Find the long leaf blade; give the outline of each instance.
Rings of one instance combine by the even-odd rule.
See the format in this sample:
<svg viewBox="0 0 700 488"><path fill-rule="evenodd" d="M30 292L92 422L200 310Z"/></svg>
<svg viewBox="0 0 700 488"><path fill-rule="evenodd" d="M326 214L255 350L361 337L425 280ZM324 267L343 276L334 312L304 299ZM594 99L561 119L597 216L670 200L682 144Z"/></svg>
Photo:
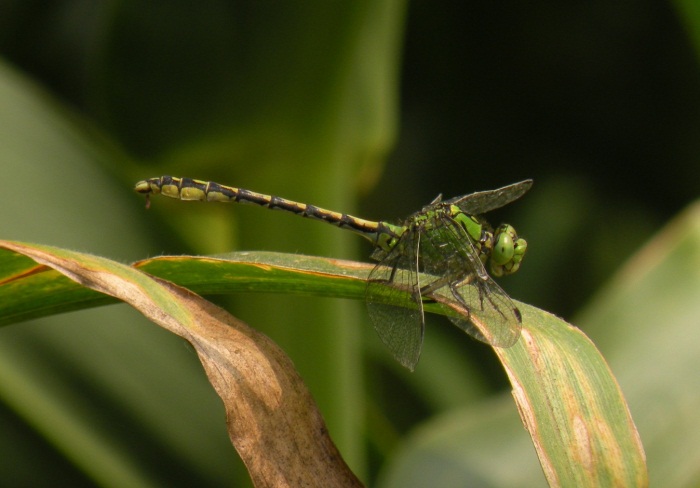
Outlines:
<svg viewBox="0 0 700 488"><path fill-rule="evenodd" d="M592 344L579 330L544 312L524 304L518 304L523 314L523 335L512 348L495 349L510 378L521 417L531 435L547 478L553 486L612 484L646 486L647 477L644 453L626 403L614 378L602 357ZM236 260L204 258L161 258L138 263L142 269L185 279L193 287L211 291L255 290L280 291L289 289L299 293L328 294L357 298L362 296L368 266L328 259L260 253L248 253ZM29 246L17 243L0 242L0 246L37 257L36 250L80 262L89 272L88 279L74 271L62 269L63 273L75 280L129 302L144 287L150 287L151 279L131 268L98 258L41 246ZM157 317L185 314L179 300L172 298L170 289L159 287L153 301L151 319L162 324ZM96 286L101 275L94 269L102 266L114 267L139 279L122 281L118 293ZM19 277L6 283L22 282L22 272L32 264L6 252L10 263L4 268ZM248 275L242 279L232 279L234 270ZM168 267L174 264L192 269L175 271ZM53 265L50 260L42 259L43 263ZM203 309L210 306L198 302ZM44 293L50 288L43 288L39 294Z"/></svg>
<svg viewBox="0 0 700 488"><path fill-rule="evenodd" d="M295 484L329 486L360 486L359 482L344 462L328 434L328 430L309 393L289 358L268 338L239 321L225 311L187 290L168 282L156 279L131 267L100 257L45 246L4 243L4 247L26 255L45 266L49 266L86 287L114 297L131 305L157 324L189 341L196 350L212 385L224 402L230 438L244 461L256 486L290 486Z"/></svg>

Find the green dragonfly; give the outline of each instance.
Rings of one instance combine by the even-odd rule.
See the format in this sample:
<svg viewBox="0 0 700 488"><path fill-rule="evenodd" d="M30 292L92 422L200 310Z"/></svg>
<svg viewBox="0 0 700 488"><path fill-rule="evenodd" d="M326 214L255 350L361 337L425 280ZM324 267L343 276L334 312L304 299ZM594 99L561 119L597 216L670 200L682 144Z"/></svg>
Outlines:
<svg viewBox="0 0 700 488"><path fill-rule="evenodd" d="M494 190L479 192L446 200L441 195L398 225L382 221L376 222L306 204L212 182L167 176L138 181L135 191L146 195L148 207L150 193L186 200L250 203L330 223L355 232L370 240L375 247L372 257L378 262L369 274L366 290L366 298L369 315L380 338L402 365L413 371L419 359L424 335L424 303L436 303L454 324L478 340L496 347L511 347L520 337L522 318L520 312L510 298L486 271L485 264L494 276L509 275L519 270L527 247L526 240L519 238L513 226L504 223L494 230L481 215L518 199L532 187L532 180L526 180Z"/></svg>

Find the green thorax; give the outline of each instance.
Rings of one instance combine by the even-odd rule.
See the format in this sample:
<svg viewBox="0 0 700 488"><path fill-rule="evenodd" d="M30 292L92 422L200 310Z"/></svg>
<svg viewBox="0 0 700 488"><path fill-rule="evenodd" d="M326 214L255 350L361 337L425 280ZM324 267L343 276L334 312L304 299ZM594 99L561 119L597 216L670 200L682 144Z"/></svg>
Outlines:
<svg viewBox="0 0 700 488"><path fill-rule="evenodd" d="M483 265L487 265L494 276L501 276L514 273L518 270L527 247L526 241L518 237L513 227L505 223L494 231L488 222L480 216L469 215L455 205L444 202L431 204L408 218L401 227L384 222L379 222L377 234L371 236L365 235L378 247L372 255L372 259L381 260L398 245L398 252L405 252L408 247L419 254L421 260L435 261L446 258L440 243L468 240L470 242L458 247L464 252L474 251Z"/></svg>

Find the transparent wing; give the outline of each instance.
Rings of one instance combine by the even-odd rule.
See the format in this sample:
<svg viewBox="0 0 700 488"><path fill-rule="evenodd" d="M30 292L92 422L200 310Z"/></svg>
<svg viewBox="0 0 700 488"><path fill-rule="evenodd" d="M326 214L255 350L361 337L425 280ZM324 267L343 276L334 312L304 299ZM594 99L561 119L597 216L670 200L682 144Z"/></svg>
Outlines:
<svg viewBox="0 0 700 488"><path fill-rule="evenodd" d="M375 329L381 340L390 350L399 363L413 371L419 359L422 347L424 331L424 319L422 303L420 296L417 270L418 264L417 259L420 235L409 231L405 232L397 244L370 272L366 289L366 299L368 312Z"/></svg>
<svg viewBox="0 0 700 488"><path fill-rule="evenodd" d="M470 215L480 215L504 206L519 198L529 190L533 184L533 180L530 179L509 185L499 189L473 193L468 195L458 197L448 200L444 203L456 205L463 211Z"/></svg>
<svg viewBox="0 0 700 488"><path fill-rule="evenodd" d="M472 283L466 282L445 288L439 292L446 298L443 302L441 297L433 297L442 304L465 315L468 319L449 316L449 319L456 325L477 339L492 346L508 348L515 344L520 336L522 325L522 320L520 312L510 298L489 276L486 280L477 277ZM449 289L450 295L446 295Z"/></svg>
<svg viewBox="0 0 700 488"><path fill-rule="evenodd" d="M422 236L422 258L425 263L425 272L442 277L420 289L423 296L429 297L439 303L444 310L458 312L460 317L448 315L449 319L460 328L480 341L498 347L510 347L517 341L520 335L522 318L519 311L512 301L502 289L486 272L475 248L462 227L448 216L443 216L438 225L432 225Z"/></svg>

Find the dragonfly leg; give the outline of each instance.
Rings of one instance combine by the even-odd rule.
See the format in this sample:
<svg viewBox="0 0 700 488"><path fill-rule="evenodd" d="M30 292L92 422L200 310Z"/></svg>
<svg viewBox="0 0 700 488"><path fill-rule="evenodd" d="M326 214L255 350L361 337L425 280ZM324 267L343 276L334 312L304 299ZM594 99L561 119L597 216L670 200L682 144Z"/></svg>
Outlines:
<svg viewBox="0 0 700 488"><path fill-rule="evenodd" d="M420 288L420 295L429 295L433 293L437 290L441 288L450 284L448 278L443 277L436 279Z"/></svg>

